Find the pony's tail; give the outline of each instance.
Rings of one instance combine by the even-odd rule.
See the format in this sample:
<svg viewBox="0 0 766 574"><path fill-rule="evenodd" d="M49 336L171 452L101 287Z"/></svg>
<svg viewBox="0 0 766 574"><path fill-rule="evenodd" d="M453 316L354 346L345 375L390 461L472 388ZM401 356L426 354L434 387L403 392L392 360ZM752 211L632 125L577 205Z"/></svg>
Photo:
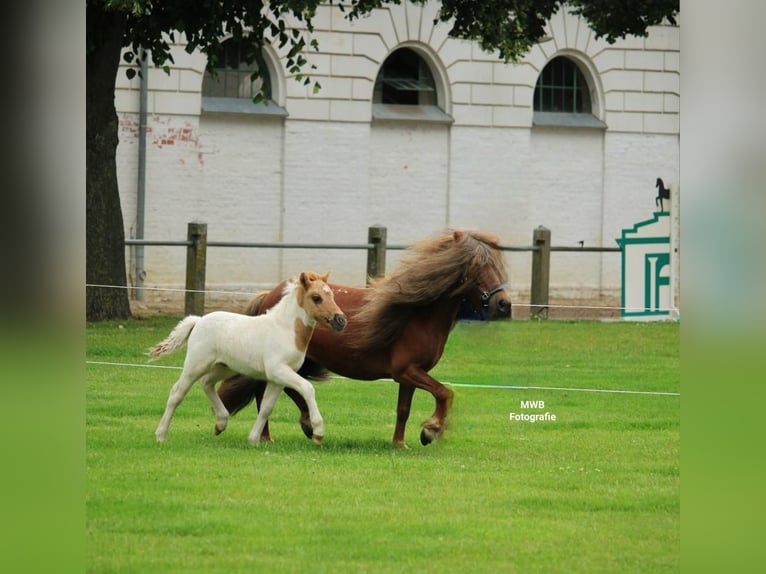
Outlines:
<svg viewBox="0 0 766 574"><path fill-rule="evenodd" d="M194 327L201 317L193 315L190 315L181 320L168 336L167 338L149 349L149 360L152 361L176 351L185 345Z"/></svg>
<svg viewBox="0 0 766 574"><path fill-rule="evenodd" d="M236 375L223 381L219 387L218 392L219 397L230 415L234 415L253 401L260 392L261 397L267 384L263 381L257 381L244 375Z"/></svg>
<svg viewBox="0 0 766 574"><path fill-rule="evenodd" d="M253 296L253 297L248 304L245 310L245 314L251 316L256 316L260 314L260 309L263 301L270 292L266 290L267 291L262 291Z"/></svg>

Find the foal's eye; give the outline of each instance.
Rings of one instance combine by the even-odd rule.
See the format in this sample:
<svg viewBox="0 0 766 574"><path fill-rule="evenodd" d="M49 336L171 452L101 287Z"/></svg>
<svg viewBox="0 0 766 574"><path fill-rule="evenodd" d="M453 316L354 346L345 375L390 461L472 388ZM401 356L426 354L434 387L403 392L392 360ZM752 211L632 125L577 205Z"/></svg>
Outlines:
<svg viewBox="0 0 766 574"><path fill-rule="evenodd" d="M320 295L316 294L312 295L312 300L315 304L319 305L322 301L322 297Z"/></svg>

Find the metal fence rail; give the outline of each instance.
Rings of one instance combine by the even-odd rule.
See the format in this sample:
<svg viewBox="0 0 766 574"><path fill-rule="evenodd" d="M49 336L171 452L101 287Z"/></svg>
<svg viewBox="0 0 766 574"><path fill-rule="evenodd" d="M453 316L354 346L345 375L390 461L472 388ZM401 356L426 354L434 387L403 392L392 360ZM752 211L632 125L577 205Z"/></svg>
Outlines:
<svg viewBox="0 0 766 574"><path fill-rule="evenodd" d="M207 248L313 249L330 250L367 250L367 280L385 275L386 250L406 250L408 245L391 245L387 243L387 228L380 226L368 227L368 243L348 244L337 244L254 242L207 241L207 223L192 222L188 224L186 240L165 240L125 239L125 246L185 246L187 250L185 309L186 314L204 314L205 280ZM530 295L530 304L532 317L544 319L548 317L550 265L550 252L588 253L621 253L621 247L593 247L551 246L551 230L539 225L534 231L532 246L508 246L499 248L506 252L532 252L532 271Z"/></svg>

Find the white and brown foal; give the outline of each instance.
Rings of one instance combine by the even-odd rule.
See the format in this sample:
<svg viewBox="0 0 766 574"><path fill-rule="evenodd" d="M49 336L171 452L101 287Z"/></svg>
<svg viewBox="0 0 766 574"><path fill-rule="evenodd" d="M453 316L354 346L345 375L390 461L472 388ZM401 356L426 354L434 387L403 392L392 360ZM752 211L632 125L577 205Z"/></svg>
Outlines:
<svg viewBox="0 0 766 574"><path fill-rule="evenodd" d="M286 387L296 390L307 401L314 442L320 443L324 435L323 420L318 409L312 384L296 373L304 361L307 347L317 323L321 322L336 331L342 331L346 325L346 317L335 302L332 290L327 284L329 273L322 276L306 270L297 280L287 283L282 300L266 314L255 317L222 311L212 312L202 317L191 315L180 321L167 338L150 349L149 354L151 360L172 353L186 344L187 350L182 373L170 392L165 412L155 432L158 442L164 442L174 412L194 383L198 381L212 405L216 420L215 429L217 435L227 427L229 414L215 391L215 383L237 373L268 381L263 401L249 439L252 444L258 443L267 420L282 389Z"/></svg>

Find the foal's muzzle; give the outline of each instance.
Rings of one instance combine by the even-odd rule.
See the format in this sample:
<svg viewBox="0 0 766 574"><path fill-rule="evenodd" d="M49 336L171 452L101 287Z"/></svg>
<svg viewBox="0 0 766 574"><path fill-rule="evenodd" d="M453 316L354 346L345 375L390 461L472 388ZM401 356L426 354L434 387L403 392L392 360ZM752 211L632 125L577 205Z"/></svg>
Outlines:
<svg viewBox="0 0 766 574"><path fill-rule="evenodd" d="M328 319L328 323L333 330L339 332L343 331L347 324L347 320L345 316L341 314L336 314Z"/></svg>

